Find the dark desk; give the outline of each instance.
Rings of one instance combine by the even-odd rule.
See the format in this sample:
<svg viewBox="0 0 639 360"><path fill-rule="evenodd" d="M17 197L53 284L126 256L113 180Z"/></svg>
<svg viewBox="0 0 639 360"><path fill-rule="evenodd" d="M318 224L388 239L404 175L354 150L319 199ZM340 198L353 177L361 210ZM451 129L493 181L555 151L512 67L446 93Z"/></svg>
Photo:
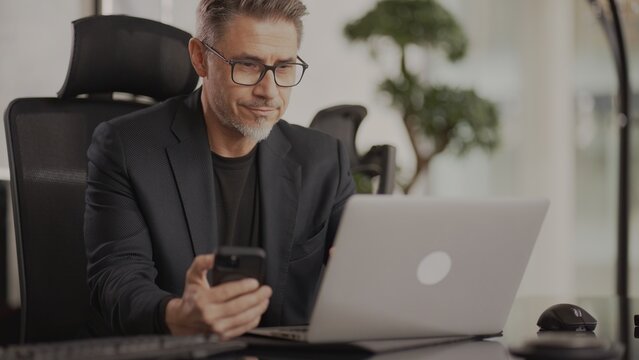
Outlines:
<svg viewBox="0 0 639 360"><path fill-rule="evenodd" d="M623 343L626 348L626 353L622 359L639 359L639 339L634 339L634 329L633 314L639 314L639 299L626 302L621 302L616 299L596 298L578 298L574 299L539 297L527 297L516 300L505 327L503 337L476 342L464 342L426 347L374 355L352 352L321 351L315 350L302 351L295 346L295 350L282 348L277 350L251 349L246 350L241 354L260 359L297 359L301 358L316 359L422 359L445 360L462 360L466 359L487 360L517 359L509 354L508 346L518 346L538 336L536 323L539 316L545 309L555 304L565 302L579 305L591 313L599 321L594 335L601 339Z"/></svg>
<svg viewBox="0 0 639 360"><path fill-rule="evenodd" d="M634 338L635 329L633 315L639 313L639 299L621 300L614 297L609 298L599 297L580 297L571 299L559 298L551 299L547 297L527 298L516 299L504 330L504 337L499 341L511 346L520 344L525 341L536 337L538 329L535 325L540 314L547 308L558 303L570 303L578 305L586 310L597 319L598 323L595 334L598 338L622 343L626 348L624 359L639 359L639 339Z"/></svg>
<svg viewBox="0 0 639 360"><path fill-rule="evenodd" d="M458 343L407 349L402 351L396 351L377 354L372 354L353 350L349 351L321 350L317 349L303 351L297 347L295 350L283 349L270 351L250 348L238 354L237 359L277 359L282 360L305 359L338 359L342 360L361 359L390 360L418 359L449 360L462 360L466 359L483 360L495 360L516 359L509 356L508 348L502 344L496 341L469 341Z"/></svg>
<svg viewBox="0 0 639 360"><path fill-rule="evenodd" d="M491 360L516 359L509 354L508 346L519 346L519 345L538 336L536 324L539 314L552 305L563 302L573 303L582 307L597 318L598 324L595 334L599 339L624 343L627 351L622 359L639 359L639 340L634 339L634 324L632 315L639 312L639 300L621 301L614 299L595 298L553 299L547 298L524 298L516 300L504 330L504 336L482 341L469 341L418 347L414 344L409 348L398 351L374 354L343 345L338 348L322 346L305 346L301 344L279 341L278 347L271 343L265 344L263 339L256 341L254 337L242 337L237 340L244 340L250 345L245 350L212 358L235 359L382 359L388 360L405 359L462 360L466 359L483 360Z"/></svg>
<svg viewBox="0 0 639 360"><path fill-rule="evenodd" d="M456 344L443 345L386 354L382 354L374 356L370 359L381 360L421 359L438 360L461 360L465 359L488 360L488 359L497 360L511 359L507 348L503 345L494 341L481 341L477 342L467 342Z"/></svg>

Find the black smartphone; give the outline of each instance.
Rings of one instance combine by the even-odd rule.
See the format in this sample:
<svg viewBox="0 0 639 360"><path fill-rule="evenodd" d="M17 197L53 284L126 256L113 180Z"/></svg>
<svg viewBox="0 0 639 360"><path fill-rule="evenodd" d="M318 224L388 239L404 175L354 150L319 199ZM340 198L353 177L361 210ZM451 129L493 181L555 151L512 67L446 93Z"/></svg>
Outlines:
<svg viewBox="0 0 639 360"><path fill-rule="evenodd" d="M233 247L227 246L219 248L215 256L211 285L214 286L225 282L239 280L245 278L256 278L260 284L264 284L265 264L266 254L264 250L260 248L248 247Z"/></svg>

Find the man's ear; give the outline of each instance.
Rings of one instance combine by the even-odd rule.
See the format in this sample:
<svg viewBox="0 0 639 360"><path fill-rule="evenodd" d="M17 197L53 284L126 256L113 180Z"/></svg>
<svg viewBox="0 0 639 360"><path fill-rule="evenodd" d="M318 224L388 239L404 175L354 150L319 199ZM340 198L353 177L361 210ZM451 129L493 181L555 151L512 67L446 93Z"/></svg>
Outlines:
<svg viewBox="0 0 639 360"><path fill-rule="evenodd" d="M191 62L197 74L201 77L208 77L208 67L206 54L205 50L199 40L191 38L188 44L188 48Z"/></svg>

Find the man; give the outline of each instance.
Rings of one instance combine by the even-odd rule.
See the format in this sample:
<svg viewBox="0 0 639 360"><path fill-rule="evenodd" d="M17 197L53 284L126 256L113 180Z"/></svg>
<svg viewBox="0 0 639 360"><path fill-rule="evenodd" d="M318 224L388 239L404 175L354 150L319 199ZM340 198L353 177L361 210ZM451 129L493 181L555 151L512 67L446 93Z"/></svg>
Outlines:
<svg viewBox="0 0 639 360"><path fill-rule="evenodd" d="M238 336L259 325L290 325L308 322L322 267L327 258L345 202L354 191L346 150L333 138L280 120L288 104L292 87L298 84L307 66L298 54L302 31L301 17L307 12L300 0L202 0L199 5L197 35L189 41L191 62L203 82L202 87L189 96L177 97L139 112L106 122L97 128L88 152L89 166L85 221L89 284L92 304L112 332L123 334L169 332L173 334L214 333L225 339ZM261 286L254 280L242 280L211 287L206 278L215 260L212 254L220 245L260 246L267 252L266 284Z"/></svg>

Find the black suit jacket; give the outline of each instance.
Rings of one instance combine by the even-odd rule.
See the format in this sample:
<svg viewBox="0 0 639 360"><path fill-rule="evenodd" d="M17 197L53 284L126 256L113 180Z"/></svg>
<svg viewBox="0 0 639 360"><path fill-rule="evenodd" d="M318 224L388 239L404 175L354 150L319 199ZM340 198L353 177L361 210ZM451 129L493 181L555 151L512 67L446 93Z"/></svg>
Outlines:
<svg viewBox="0 0 639 360"><path fill-rule="evenodd" d="M85 229L91 302L112 332L123 334L162 332L163 326L158 322L160 307L168 296L182 296L186 272L195 255L214 252L218 244L216 223L213 168L200 99L200 90L190 95L174 98L152 107L101 124L95 131L88 153L88 186L86 194ZM347 198L354 193L354 184L350 174L347 153L337 140L322 133L286 123L280 119L267 139L259 143L258 162L260 189L261 239L267 253L266 282L274 290L269 307L262 319L262 325L307 324L328 249L331 245Z"/></svg>

